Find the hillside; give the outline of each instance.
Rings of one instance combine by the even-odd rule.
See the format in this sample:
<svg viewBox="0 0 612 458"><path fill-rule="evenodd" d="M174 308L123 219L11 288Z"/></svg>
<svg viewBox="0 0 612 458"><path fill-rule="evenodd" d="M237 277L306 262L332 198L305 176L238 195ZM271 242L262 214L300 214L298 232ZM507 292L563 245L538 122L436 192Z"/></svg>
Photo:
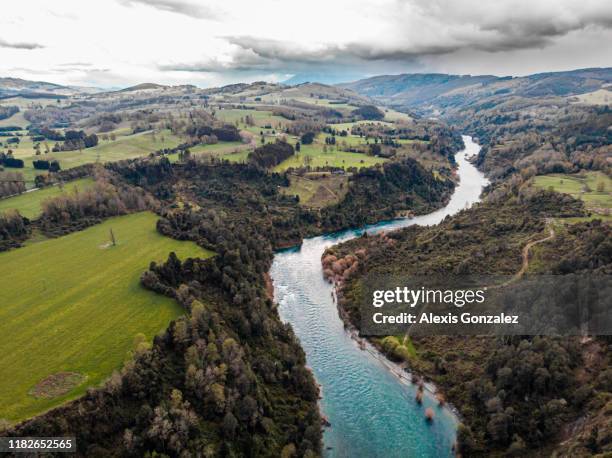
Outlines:
<svg viewBox="0 0 612 458"><path fill-rule="evenodd" d="M322 451L318 390L292 327L286 327L269 295L269 273L275 250L298 245L305 238L401 217L427 214L445 205L458 181L454 154L464 146L460 132L474 136L483 149L473 162L491 178L485 204L443 221L441 225L363 239L331 249L340 256L363 247L372 272L411 271L451 272L458 268L511 273L521 270L521 251L550 235L549 217L555 217L555 237L574 249L568 259L551 244L540 244L525 257L539 273L601 260L588 245L596 243L609 267L609 229L592 219L609 215L609 181L602 175L610 170L610 109L598 103L609 79L609 70L588 70L514 78L431 74L373 78L355 89L309 82L292 86L262 81L205 89L189 85L140 84L120 91L64 96L47 94L41 99L20 97L4 100L6 125L0 132L3 187L0 220L0 246L14 262L12 271L33 272L48 301L50 284L25 256L51 246L61 247L47 261L71 255L63 244L94 233L105 237L92 251L105 250L111 226L119 241L117 255L128 240L113 217L150 209L161 218L156 230L171 242L190 239L218 256L182 262L172 255L162 264L157 254L130 252L140 267L142 287L176 299L182 310L154 325L167 328L147 346L129 354L124 365L104 385L86 392L80 373L96 384L121 366L117 351L98 354L104 374L90 376L85 363L48 370L37 362L22 383L11 382L27 407L3 407L0 424L18 436L76 435L80 456L143 455L159 451L174 456L202 450L212 456L315 456ZM415 356L414 368L436 381L462 413L468 430L460 429L461 450L488 451L553 446L561 424L570 427L582 412L590 412L589 424L598 425L606 410L586 393L587 408L569 394L583 380L596 392L608 393L602 364L588 365L574 353L573 341L558 348L548 340L541 341L555 359L571 356L571 368L547 368L570 383L545 394L525 386L498 395L498 377L483 368L505 352L519 352L524 345L482 345L474 338L458 344L469 359L447 353L455 340L421 339L392 349ZM57 380L76 387L42 406L27 397L40 381ZM522 400L536 394L556 424L542 425L547 415L532 412L533 404ZM120 308L131 289L118 286L103 296ZM36 350L38 360L50 361L61 356L50 343ZM479 400L467 396L480 387L470 382L480 375L490 378ZM98 312L104 312L92 290L81 296ZM549 189L574 193L583 203L551 193ZM573 445L580 452L592 445L582 436ZM17 344L31 335L13 326ZM605 448L603 431L594 440L595 448ZM513 356L502 363L512 369L520 359ZM27 185L45 188L18 196ZM130 329L119 336L129 343L135 333ZM34 309L45 304L35 297L27 303ZM164 423L177 432L167 434L157 428ZM592 344L607 358L602 342ZM340 431L340 423L331 414L330 422ZM586 377L579 373L584 366L593 371ZM569 404L559 413L560 398ZM562 212L547 208L552 201ZM351 314L351 303L340 304ZM325 396L333 392L322 384Z"/></svg>
<svg viewBox="0 0 612 458"><path fill-rule="evenodd" d="M164 85L153 83L142 83L136 85L125 88L118 91L116 92L129 92L143 90L150 90L163 89L169 87Z"/></svg>
<svg viewBox="0 0 612 458"><path fill-rule="evenodd" d="M608 87L612 80L612 68L594 68L560 72L541 73L522 77L499 77L488 75L408 74L379 76L339 85L339 86L372 98L396 108L413 109L426 114L438 111L442 112L449 107L455 108L488 98L492 100L497 100L511 96L531 98L544 97L567 97L590 93Z"/></svg>
<svg viewBox="0 0 612 458"><path fill-rule="evenodd" d="M376 98L388 104L396 106L417 106L423 103L430 103L438 97L446 97L454 91L463 91L476 86L483 86L502 79L494 76L451 75L431 73L432 74L407 74L378 76L350 83L341 84L340 86L370 97Z"/></svg>
<svg viewBox="0 0 612 458"><path fill-rule="evenodd" d="M612 268L612 240L609 226L597 220L568 226L562 225L581 210L582 203L556 193L523 189L518 195L510 194L499 202L485 202L451 216L435 227L413 226L375 236L362 237L331 247L323 257L323 266L332 266L331 276L336 275L337 300L342 316L391 359L404 365L421 380L433 381L443 392L441 399L450 401L462 415L458 433L458 450L462 456L561 456L566 457L607 456L611 452L609 423L610 397L608 339L600 336L582 340L577 337L515 336L502 338L487 336L437 335L410 333L385 336L368 336L362 314L368 301L366 285L372 280L386 278L399 285L425 278L448 278L459 275L521 274L532 278L536 275L576 275L609 274ZM544 215L556 216L555 224L548 222ZM521 252L528 261L521 269ZM510 291L518 286L508 285Z"/></svg>
<svg viewBox="0 0 612 458"><path fill-rule="evenodd" d="M609 105L612 77L612 68L592 68L561 72L551 72L519 77L463 76L437 74L381 76L344 85L383 104L392 106L399 110L409 110L423 116L440 118L473 137L483 146L477 161L478 167L494 180L561 172L574 174L581 168L609 171L612 158L610 126L612 121Z"/></svg>
<svg viewBox="0 0 612 458"><path fill-rule="evenodd" d="M90 87L72 86L66 86L48 82L27 80L19 78L7 77L0 77L0 98L20 96L38 97L46 95L51 96L65 96L83 93L92 93L99 92L100 89Z"/></svg>

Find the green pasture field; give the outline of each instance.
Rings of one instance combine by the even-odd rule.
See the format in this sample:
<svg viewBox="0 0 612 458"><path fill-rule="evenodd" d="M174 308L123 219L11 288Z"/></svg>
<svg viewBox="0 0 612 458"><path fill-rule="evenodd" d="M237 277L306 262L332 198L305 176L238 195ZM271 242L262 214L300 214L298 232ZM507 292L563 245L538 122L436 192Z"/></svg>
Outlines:
<svg viewBox="0 0 612 458"><path fill-rule="evenodd" d="M41 154L37 158L42 158L45 154L45 142L48 146L50 151L56 143L63 144L63 140L58 142L49 140L38 142L34 142L31 137L27 135L24 135L20 137L20 143L18 144L5 145L4 149L5 153L9 148L12 152L14 157L18 159L28 159L36 155L35 145L39 144ZM54 154L50 152L49 155Z"/></svg>
<svg viewBox="0 0 612 458"><path fill-rule="evenodd" d="M281 192L287 195L295 195L299 196L300 204L306 207L313 208L320 208L337 203L345 196L348 190L348 177L335 175L329 173L321 174L311 173L304 176L290 175L290 186L286 188L281 188Z"/></svg>
<svg viewBox="0 0 612 458"><path fill-rule="evenodd" d="M331 109L335 109L344 113L348 115L349 113L357 108L357 106L350 103L333 103L336 102L341 102L338 100L324 99L320 99L317 97L308 97L298 96L294 97L287 93L287 99L291 99L299 102L317 106Z"/></svg>
<svg viewBox="0 0 612 458"><path fill-rule="evenodd" d="M37 156L35 155L31 145L31 139L27 137L19 148L14 150L15 157L23 159L25 164L23 169L8 169L8 171L23 173L28 188L34 187L34 180L36 175L44 174L46 172L34 169L32 162L39 159L48 160L57 160L63 170L89 163L102 162L110 162L144 156L159 149L176 147L184 140L174 135L168 130L164 130L153 135L152 132L144 132L132 135L117 136L115 141L105 141L100 139L98 145L78 151L67 151L44 154L44 146L41 150L42 154ZM56 142L48 142L51 148ZM30 155L21 154L29 151Z"/></svg>
<svg viewBox="0 0 612 458"><path fill-rule="evenodd" d="M46 199L59 196L59 195L71 193L77 190L84 190L93 186L94 182L93 178L83 178L66 183L63 187L53 186L25 193L17 196L4 199L0 199L0 213L10 210L18 210L21 215L31 219L38 217L42 211L42 204Z"/></svg>
<svg viewBox="0 0 612 458"><path fill-rule="evenodd" d="M344 168L353 167L361 168L370 166L387 161L385 158L369 156L365 154L341 151L343 141L349 146L366 145L365 138L361 138L357 136L350 136L344 137L336 136L337 145L325 145L325 138L330 135L322 133L316 136L314 142L309 145L301 145L301 150L294 155L275 167L274 171L282 171L292 167L301 167L307 165L307 161L310 161L310 167L316 167L331 166ZM288 141L294 144L298 138L291 137ZM326 147L327 152L323 151Z"/></svg>
<svg viewBox="0 0 612 458"><path fill-rule="evenodd" d="M0 120L0 127L14 126L25 127L31 124L24 117L23 111L19 111L8 118Z"/></svg>
<svg viewBox="0 0 612 458"><path fill-rule="evenodd" d="M21 111L6 119L0 120L0 127L13 126L19 126L24 128L31 123L25 119L24 112L32 106L38 106L57 105L56 99L38 98L40 99L29 99L21 97L14 97L0 100L0 105L9 106L18 106ZM67 103L67 100L62 100L62 103Z"/></svg>
<svg viewBox="0 0 612 458"><path fill-rule="evenodd" d="M155 230L157 216L149 211L110 219L103 223L63 237L41 241L31 245L0 254L2 269L0 284L0 363L4 373L0 380L0 418L15 422L33 416L82 395L88 387L98 385L123 365L140 333L149 341L184 311L175 301L144 289L138 280L151 261L164 261L172 250L182 259L189 257L208 257L213 254L190 242L180 242L163 236ZM43 381L59 377L68 374L59 390L50 390ZM111 246L109 232L112 228L117 246ZM48 397L36 397L35 393L46 391Z"/></svg>
<svg viewBox="0 0 612 458"><path fill-rule="evenodd" d="M409 121L413 118L408 114L401 112L399 112L389 108L379 107L385 114L384 121L390 122L405 121Z"/></svg>
<svg viewBox="0 0 612 458"><path fill-rule="evenodd" d="M353 126L358 125L366 125L370 124L379 125L383 125L388 126L394 124L386 121L367 121L361 120L363 121L350 122L333 124L329 124L330 127L334 128L338 131L345 130L350 133Z"/></svg>
<svg viewBox="0 0 612 458"><path fill-rule="evenodd" d="M236 162L243 162L247 158L249 151L249 145L241 142L236 141L234 142L222 142L208 145L200 144L189 149L191 153L192 157L210 157L221 158ZM166 156L172 162L178 162L178 153L174 153Z"/></svg>
<svg viewBox="0 0 612 458"><path fill-rule="evenodd" d="M317 142L310 145L305 145L301 146L301 151L275 167L274 171L282 171L292 167L296 168L307 165L307 157L309 157L311 167L320 167L329 166L345 168L352 167L362 168L363 167L369 167L386 161L385 158L369 156L365 154L348 152L333 150L329 147L327 152L323 151L323 145Z"/></svg>
<svg viewBox="0 0 612 458"><path fill-rule="evenodd" d="M100 140L96 147L84 149L82 154L90 156L88 162L94 162L99 154L101 162L109 162L138 157L143 156L160 149L177 147L184 140L179 137L174 135L168 130L163 130L154 134L151 132L144 132L127 136L118 136L115 141L106 141ZM61 158L62 153L55 153Z"/></svg>
<svg viewBox="0 0 612 458"><path fill-rule="evenodd" d="M533 183L536 187L553 190L557 192L569 194L576 198L584 201L586 208L595 213L592 217L587 219L600 218L611 221L610 212L612 208L612 179L602 172L598 171L590 171L577 174L554 174L537 176L533 178Z"/></svg>
<svg viewBox="0 0 612 458"><path fill-rule="evenodd" d="M248 115L252 117L257 127L260 128L269 123L275 129L279 122L285 125L292 122L280 116L273 115L271 111L261 110L237 109L218 109L214 112L216 118L225 122L233 124L237 121L240 123L240 118L244 119ZM243 123L239 126L244 127Z"/></svg>
<svg viewBox="0 0 612 458"><path fill-rule="evenodd" d="M214 144L208 145L204 144L200 144L190 148L189 149L192 154L199 154L218 153L222 154L235 152L234 151L248 147L248 144L243 143L238 141L234 141L230 142L221 142Z"/></svg>
<svg viewBox="0 0 612 458"><path fill-rule="evenodd" d="M56 98L27 98L18 96L0 100L0 105L7 105L18 106L22 112L34 106L43 106L43 107L51 105L62 106L67 105L71 103L70 99L60 99L60 104L58 104Z"/></svg>

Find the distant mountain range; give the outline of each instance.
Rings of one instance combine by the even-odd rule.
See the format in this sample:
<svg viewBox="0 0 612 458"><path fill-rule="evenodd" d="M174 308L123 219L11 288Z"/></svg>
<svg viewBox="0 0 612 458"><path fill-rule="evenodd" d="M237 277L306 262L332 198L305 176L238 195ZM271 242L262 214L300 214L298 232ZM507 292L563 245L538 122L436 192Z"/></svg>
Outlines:
<svg viewBox="0 0 612 458"><path fill-rule="evenodd" d="M0 98L5 98L17 96L32 97L64 97L76 94L89 94L102 92L102 89L92 87L74 86L65 86L48 82L27 80L18 78L6 77L0 77Z"/></svg>
<svg viewBox="0 0 612 458"><path fill-rule="evenodd" d="M564 97L588 93L602 89L612 90L612 68L590 68L570 71L543 73L520 77L500 77L489 75L473 76L469 75L427 74L407 74L378 76L338 85L372 98L384 104L396 108L430 112L486 99L491 98L512 96L525 97Z"/></svg>
<svg viewBox="0 0 612 458"><path fill-rule="evenodd" d="M294 85L306 83L318 83L332 85L357 80L363 77L363 74L351 73L319 72L311 72L307 73L299 73L281 82L286 85Z"/></svg>
<svg viewBox="0 0 612 458"><path fill-rule="evenodd" d="M234 84L218 88L199 89L191 85L168 86L154 83L144 83L118 90L76 86L66 86L40 81L32 81L10 77L0 78L0 98L19 96L32 98L37 97L61 98L79 94L84 95L105 92L130 93L168 92L201 90L205 93L221 93L232 95L243 93L266 95L277 94L277 98L302 96L310 97L323 94L330 98L349 99L359 103L377 102L403 111L409 111L431 116L443 113L448 109L458 108L476 104L495 104L508 97L541 98L568 97L600 91L612 91L612 68L590 68L570 71L542 73L520 77L501 77L490 75L456 75L436 73L385 75L376 76L347 83L332 84L349 78L349 74L317 73L296 75L283 83L272 83L262 82Z"/></svg>

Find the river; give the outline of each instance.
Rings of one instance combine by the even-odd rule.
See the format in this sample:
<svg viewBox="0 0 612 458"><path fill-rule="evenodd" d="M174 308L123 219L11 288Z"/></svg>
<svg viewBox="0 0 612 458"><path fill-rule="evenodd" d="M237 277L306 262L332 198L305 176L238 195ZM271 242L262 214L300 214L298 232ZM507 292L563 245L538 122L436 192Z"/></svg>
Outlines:
<svg viewBox="0 0 612 458"><path fill-rule="evenodd" d="M376 352L363 351L345 329L332 298L332 285L323 279L321 257L326 248L361 235L365 231L372 233L414 225L432 225L478 201L487 179L466 159L479 152L479 147L470 137L464 136L465 149L456 154L460 181L447 205L443 208L426 215L383 222L366 228L347 230L304 240L300 247L279 251L276 255L270 272L274 283L274 292L282 320L291 324L306 354L307 361L322 389L321 409L332 425L324 431L324 455L328 457L452 457L452 448L456 435L457 419L449 409L440 407L433 396L427 391L421 406L415 400L416 386L403 381L391 371ZM424 411L428 406L435 410L435 419L432 424L425 421Z"/></svg>

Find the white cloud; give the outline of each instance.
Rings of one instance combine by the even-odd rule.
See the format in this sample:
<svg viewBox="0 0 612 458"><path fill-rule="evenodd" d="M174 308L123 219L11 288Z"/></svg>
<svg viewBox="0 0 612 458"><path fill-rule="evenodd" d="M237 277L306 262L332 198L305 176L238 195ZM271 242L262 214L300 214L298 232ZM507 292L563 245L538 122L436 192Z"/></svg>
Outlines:
<svg viewBox="0 0 612 458"><path fill-rule="evenodd" d="M28 42L10 42L0 38L0 48L6 48L19 49L30 50L42 48L44 47L40 44Z"/></svg>
<svg viewBox="0 0 612 458"><path fill-rule="evenodd" d="M218 12L212 4L210 5L194 2L175 0L118 0L123 4L129 6L142 5L168 12L177 13L196 18L213 19L217 17Z"/></svg>
<svg viewBox="0 0 612 458"><path fill-rule="evenodd" d="M0 60L0 74L41 79L67 84L126 85L146 81L175 84L192 83L204 86L260 79L278 79L287 74L323 72L353 74L376 74L406 71L438 71L470 73L516 74L583 67L612 65L612 48L603 44L612 41L612 2L605 0L506 0L487 2L472 0L313 0L307 2L226 0L222 2L203 0L55 0L51 11L45 0L6 0L12 15L0 19Z"/></svg>

